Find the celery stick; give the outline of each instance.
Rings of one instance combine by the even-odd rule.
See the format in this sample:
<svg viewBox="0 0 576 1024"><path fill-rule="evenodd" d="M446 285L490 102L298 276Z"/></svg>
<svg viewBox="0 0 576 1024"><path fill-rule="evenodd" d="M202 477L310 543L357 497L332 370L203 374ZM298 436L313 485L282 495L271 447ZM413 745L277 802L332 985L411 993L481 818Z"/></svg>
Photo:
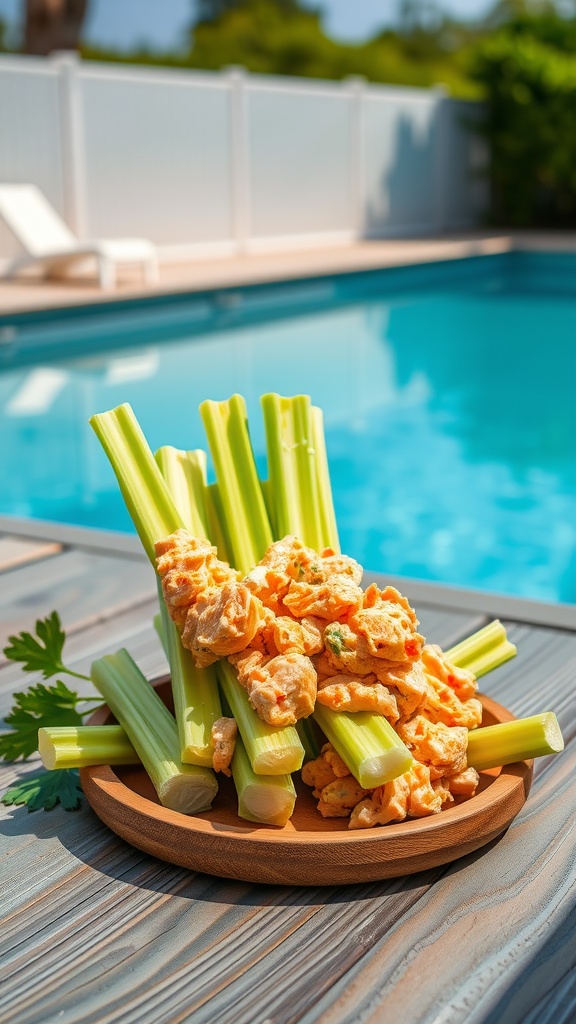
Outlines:
<svg viewBox="0 0 576 1024"><path fill-rule="evenodd" d="M298 720L295 727L304 750L304 761L314 760L320 755L321 749L314 727L312 717Z"/></svg>
<svg viewBox="0 0 576 1024"><path fill-rule="evenodd" d="M190 452L182 451L171 446L163 446L155 452L155 460L165 481L172 500L187 529L195 536L201 538L208 538L208 528L204 497L204 491L206 479L206 453L200 449Z"/></svg>
<svg viewBox="0 0 576 1024"><path fill-rule="evenodd" d="M195 666L191 652L183 647L178 630L170 618L164 603L161 599L162 632L165 640L171 675L171 685L180 746L180 758L183 763L211 767L214 747L211 735L212 724L222 715L216 678L213 667L201 669Z"/></svg>
<svg viewBox="0 0 576 1024"><path fill-rule="evenodd" d="M177 725L181 747L181 760L185 763L213 766L213 744L211 736L212 725L222 714L216 679L212 665L206 669L196 669L190 654L182 645L177 631L161 601L160 606L163 610L154 616L153 624L161 642L171 669L171 680Z"/></svg>
<svg viewBox="0 0 576 1024"><path fill-rule="evenodd" d="M129 738L152 782L161 804L175 811L189 814L208 809L217 792L217 781L211 769L194 765L183 765L180 761L178 733L175 720L125 649L117 652L94 661L91 667L91 678Z"/></svg>
<svg viewBox="0 0 576 1024"><path fill-rule="evenodd" d="M226 527L226 521L223 510L218 482L206 485L204 493L208 526L208 536L217 549L218 557L229 564L233 563L231 552L231 543L229 533Z"/></svg>
<svg viewBox="0 0 576 1024"><path fill-rule="evenodd" d="M171 498L168 489L131 407L125 404L110 411L94 415L89 421L98 437L110 461L118 480L125 502L141 541L152 564L155 565L154 544L184 526Z"/></svg>
<svg viewBox="0 0 576 1024"><path fill-rule="evenodd" d="M328 546L338 550L338 544L321 414L314 411L307 396L284 398L275 394L261 396L266 430L271 503L274 507L277 536L287 533L295 534L304 543L318 550ZM313 717L363 788L373 788L407 771L413 762L410 753L395 731L382 716L367 712L353 713L335 712L317 703Z"/></svg>
<svg viewBox="0 0 576 1024"><path fill-rule="evenodd" d="M180 745L181 762L211 767L213 756L212 725L222 714L215 674L213 668L201 669L196 667L191 652L183 647L179 633L169 615L159 586L159 595L162 625L162 639L166 650L171 673L171 684ZM155 457L168 486L175 505L189 531L196 536L207 537L204 492L206 476L206 455L200 450L188 453L166 445L157 451Z"/></svg>
<svg viewBox="0 0 576 1024"><path fill-rule="evenodd" d="M445 656L456 666L469 670L479 677L494 669L516 655L516 647L508 641L505 628L499 620L495 620L445 652Z"/></svg>
<svg viewBox="0 0 576 1024"><path fill-rule="evenodd" d="M560 752L564 749L564 742L558 722L554 713L548 712L525 718L471 730L468 736L467 764L479 771L537 757Z"/></svg>
<svg viewBox="0 0 576 1024"><path fill-rule="evenodd" d="M478 678L493 670L512 658L516 656L517 650L513 644L506 640L492 649L479 655L468 663L466 667Z"/></svg>
<svg viewBox="0 0 576 1024"><path fill-rule="evenodd" d="M393 728L383 716L367 712L343 713L318 704L314 713L314 718L328 739L362 787L366 789L374 788L389 782L408 771L413 763L412 756Z"/></svg>
<svg viewBox="0 0 576 1024"><path fill-rule="evenodd" d="M261 719L249 703L247 695L238 682L235 671L227 661L223 660L216 664L218 679L226 700L237 723L238 729L254 772L258 775L281 775L288 774L300 768L303 761L304 751L296 730L293 726L284 727L270 726Z"/></svg>
<svg viewBox="0 0 576 1024"><path fill-rule="evenodd" d="M318 407L312 406L313 445L315 453L315 462L319 500L319 512L322 538L326 547L332 548L336 553L340 552L340 547L336 517L333 502L328 460L325 439L322 410Z"/></svg>
<svg viewBox="0 0 576 1024"><path fill-rule="evenodd" d="M272 535L249 435L245 402L241 395L234 395L225 402L205 401L200 406L200 413L204 424L215 469L226 530L229 537L233 565L244 574L248 573L262 557L272 541Z"/></svg>
<svg viewBox="0 0 576 1024"><path fill-rule="evenodd" d="M238 813L240 817L250 821L282 826L286 824L293 812L296 798L296 793L290 774L266 776L258 775L254 772L241 739L237 737L232 763L233 778L238 797Z"/></svg>
<svg viewBox="0 0 576 1024"><path fill-rule="evenodd" d="M97 726L46 727L38 729L38 750L45 768L49 770L65 768L76 768L104 764L113 765L136 764L140 760L121 725Z"/></svg>
<svg viewBox="0 0 576 1024"><path fill-rule="evenodd" d="M292 533L318 552L328 545L323 532L323 518L320 510L319 477L315 445L319 432L317 427L315 436L310 396L302 395L286 398L274 393L262 395L261 402L266 430L269 486L273 501L273 524L277 539Z"/></svg>

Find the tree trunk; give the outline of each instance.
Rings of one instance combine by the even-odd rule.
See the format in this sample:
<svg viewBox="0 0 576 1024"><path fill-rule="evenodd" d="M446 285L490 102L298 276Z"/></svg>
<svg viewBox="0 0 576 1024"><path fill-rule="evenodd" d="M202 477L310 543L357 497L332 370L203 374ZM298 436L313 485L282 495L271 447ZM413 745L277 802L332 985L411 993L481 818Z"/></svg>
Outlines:
<svg viewBox="0 0 576 1024"><path fill-rule="evenodd" d="M55 50L78 50L80 33L88 5L88 0L25 0L25 27L23 53L44 56Z"/></svg>

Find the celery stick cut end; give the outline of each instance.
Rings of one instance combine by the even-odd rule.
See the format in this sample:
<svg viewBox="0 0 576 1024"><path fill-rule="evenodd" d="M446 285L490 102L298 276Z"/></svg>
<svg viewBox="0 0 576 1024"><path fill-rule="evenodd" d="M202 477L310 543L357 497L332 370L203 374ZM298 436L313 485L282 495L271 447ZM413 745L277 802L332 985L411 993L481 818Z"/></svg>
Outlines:
<svg viewBox="0 0 576 1024"><path fill-rule="evenodd" d="M45 730L41 728L38 731L38 750L43 764L46 769L51 771L55 768L56 760L56 749Z"/></svg>
<svg viewBox="0 0 576 1024"><path fill-rule="evenodd" d="M564 751L564 739L558 722L556 716L553 712L545 713L544 722L544 733L546 741L550 747L551 753L558 753Z"/></svg>
<svg viewBox="0 0 576 1024"><path fill-rule="evenodd" d="M252 765L253 772L258 775L280 775L289 774L300 769L303 763L304 753L302 744L295 746L284 746L279 748L263 750L257 754Z"/></svg>
<svg viewBox="0 0 576 1024"><path fill-rule="evenodd" d="M374 756L361 763L359 770L358 781L364 789L372 789L392 781L409 770L413 764L413 759L407 749L396 747L379 756Z"/></svg>
<svg viewBox="0 0 576 1024"><path fill-rule="evenodd" d="M244 790L242 797L239 801L238 808L239 817L254 822L272 825L283 826L287 823L293 813L295 801L295 792L286 789L267 787L256 785L248 785Z"/></svg>
<svg viewBox="0 0 576 1024"><path fill-rule="evenodd" d="M164 807L183 814L192 814L209 810L218 790L218 785L215 777L206 772L206 777L188 776L175 776L165 781L159 788L158 795L160 802Z"/></svg>

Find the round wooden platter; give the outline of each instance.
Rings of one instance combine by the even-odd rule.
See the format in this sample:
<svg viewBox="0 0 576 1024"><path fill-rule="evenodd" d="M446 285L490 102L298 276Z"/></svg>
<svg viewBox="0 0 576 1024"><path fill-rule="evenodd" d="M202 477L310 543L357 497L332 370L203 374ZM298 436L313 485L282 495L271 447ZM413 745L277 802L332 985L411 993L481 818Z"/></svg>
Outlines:
<svg viewBox="0 0 576 1024"><path fill-rule="evenodd" d="M80 771L82 787L91 807L105 824L134 847L170 863L217 876L258 883L308 886L353 884L406 875L454 861L492 841L508 827L528 797L532 776L531 760L480 773L480 786L474 797L429 817L362 830L347 830L348 819L322 819L310 789L295 779L298 794L295 812L287 826L280 827L252 824L238 817L236 796L232 780L219 775L219 791L210 811L189 817L162 807L142 766L117 767L103 766L85 768ZM483 726L511 720L515 717L502 706L480 694L484 710ZM166 676L155 684L160 695L169 705L171 694ZM91 718L91 725L114 721L107 709L101 709Z"/></svg>

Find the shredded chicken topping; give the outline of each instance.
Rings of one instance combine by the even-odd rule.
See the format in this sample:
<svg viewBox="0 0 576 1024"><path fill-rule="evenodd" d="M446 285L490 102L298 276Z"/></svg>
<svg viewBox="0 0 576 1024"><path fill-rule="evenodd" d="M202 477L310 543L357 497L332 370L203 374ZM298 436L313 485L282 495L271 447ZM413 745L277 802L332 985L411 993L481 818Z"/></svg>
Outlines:
<svg viewBox="0 0 576 1024"><path fill-rule="evenodd" d="M303 765L302 778L312 789L322 816L348 818L351 830L437 813L455 801L473 797L480 778L466 761L468 730L481 724L482 708L476 696L476 679L472 673L452 665L439 647L428 643L417 630L418 620L407 599L393 587L361 589L362 568L357 562L328 548L319 554L290 535L271 545L258 565L244 578L219 558L215 547L181 529L156 544L157 567L167 608L197 666L203 668L224 657L236 668L239 684L245 688L253 708L264 721L275 726L292 725L311 714L317 702L336 711L370 711L387 717L415 759L410 770L390 783L370 791L362 789L331 744L325 744L319 757ZM229 775L236 728L234 720L221 718L213 726L214 768Z"/></svg>

